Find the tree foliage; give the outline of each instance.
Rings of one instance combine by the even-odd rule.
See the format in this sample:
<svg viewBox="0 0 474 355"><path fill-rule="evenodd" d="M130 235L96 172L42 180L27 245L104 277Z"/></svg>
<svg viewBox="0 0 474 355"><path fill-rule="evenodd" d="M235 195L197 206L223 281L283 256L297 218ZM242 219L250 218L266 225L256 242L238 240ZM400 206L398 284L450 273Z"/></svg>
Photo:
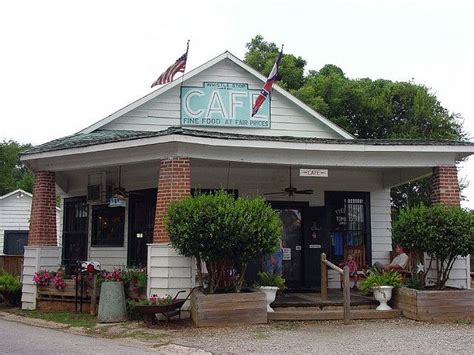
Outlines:
<svg viewBox="0 0 474 355"><path fill-rule="evenodd" d="M240 198L236 199L222 191L212 195L199 195L195 197L188 197L172 204L169 208L164 222L172 244L182 255L193 256L197 259L199 275L201 268L201 263L205 262L209 275L209 279L207 291L211 293L218 291L235 291L239 292L244 282L244 275L248 263L264 255L272 252L277 248L281 234L281 222L277 213L261 198Z"/></svg>
<svg viewBox="0 0 474 355"><path fill-rule="evenodd" d="M448 279L453 266L458 256L464 256L474 253L474 214L459 207L449 207L437 204L430 207L422 205L402 210L398 219L394 221L392 233L395 242L417 254L427 253L430 258L429 266L421 276L423 284L429 271L435 269L436 277L435 286L440 289L444 288ZM418 261L423 263L423 259Z"/></svg>
<svg viewBox="0 0 474 355"><path fill-rule="evenodd" d="M348 78L342 69L332 64L327 64L319 70L311 70L305 75L306 61L299 56L284 53L280 68L280 80L278 84L317 111L356 137L362 139L405 139L460 140L467 137L461 126L461 115L450 112L442 106L434 93L426 86L412 82L397 82L381 79L373 80L368 78L358 79ZM279 49L275 43L266 41L258 34L247 45L247 52L245 56L245 62L265 75L269 73ZM392 195L395 208L415 205L422 201L429 204L429 184L427 179L422 182L413 183L393 189Z"/></svg>
<svg viewBox="0 0 474 355"><path fill-rule="evenodd" d="M0 196L14 190L20 188L28 192L32 192L33 182L33 173L20 162L20 153L30 148L30 144L23 145L17 142L9 140L11 141L4 141L0 143Z"/></svg>

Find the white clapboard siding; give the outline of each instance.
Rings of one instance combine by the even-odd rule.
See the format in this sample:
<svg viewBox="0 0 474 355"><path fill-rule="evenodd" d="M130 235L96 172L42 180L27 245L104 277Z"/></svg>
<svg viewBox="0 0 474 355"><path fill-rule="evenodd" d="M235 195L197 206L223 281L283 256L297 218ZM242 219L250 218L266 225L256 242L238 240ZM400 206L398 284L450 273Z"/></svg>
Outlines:
<svg viewBox="0 0 474 355"><path fill-rule="evenodd" d="M18 189L18 192L0 197L0 255L4 253L4 239L5 231L29 231L32 198L30 194ZM62 223L60 209L57 209L56 222L57 220L57 229L58 245L61 245ZM20 198L20 193L22 194Z"/></svg>
<svg viewBox="0 0 474 355"><path fill-rule="evenodd" d="M320 121L274 90L271 103L271 129L226 128L210 127L192 127L196 129L234 133L279 136L289 135L299 137L340 138L342 137ZM103 126L102 129L134 130L143 131L157 131L166 129L171 126L180 126L180 87L175 87ZM185 80L184 85L202 87L204 82L225 82L248 83L250 89L260 90L263 83L251 74L230 60L225 59L188 80Z"/></svg>
<svg viewBox="0 0 474 355"><path fill-rule="evenodd" d="M22 308L31 310L36 308L36 296L37 288L33 281L34 273L41 270L57 271L61 263L61 248L56 246L45 246L41 247L31 246L26 246L25 249L23 270L22 277Z"/></svg>
<svg viewBox="0 0 474 355"><path fill-rule="evenodd" d="M446 284L447 286L462 289L467 289L471 288L470 265L470 256L466 257L458 257L454 264L448 280ZM428 273L427 280L428 283L432 283L436 278L435 266L433 262L431 269L433 270ZM425 267L428 267L429 263L429 257L425 254Z"/></svg>
<svg viewBox="0 0 474 355"><path fill-rule="evenodd" d="M161 297L168 295L175 296L179 291L184 290L188 292L194 287L193 278L194 272L192 258L186 257L181 255L173 248L166 244L151 244L148 248L148 288L147 292L149 296L155 294Z"/></svg>
<svg viewBox="0 0 474 355"><path fill-rule="evenodd" d="M88 260L99 262L102 268L108 271L112 271L117 268L123 268L127 263L127 249L122 247L123 248L103 247L90 247Z"/></svg>

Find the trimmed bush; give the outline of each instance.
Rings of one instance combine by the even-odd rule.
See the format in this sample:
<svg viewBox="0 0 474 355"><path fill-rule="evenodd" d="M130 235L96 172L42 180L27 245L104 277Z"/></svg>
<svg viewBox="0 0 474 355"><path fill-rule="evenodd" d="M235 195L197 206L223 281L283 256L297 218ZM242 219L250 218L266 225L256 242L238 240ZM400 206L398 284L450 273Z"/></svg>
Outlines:
<svg viewBox="0 0 474 355"><path fill-rule="evenodd" d="M402 210L397 220L393 224L393 237L395 242L408 249L416 255L426 253L430 258L429 264L425 271L416 275L423 285L425 284L426 276L430 270L434 269L436 273L435 288L444 289L455 261L459 255L463 257L474 253L474 215L459 207L449 207L437 204L429 207L423 205ZM423 263L424 259L416 261Z"/></svg>
<svg viewBox="0 0 474 355"><path fill-rule="evenodd" d="M282 230L280 218L267 202L261 198L241 198L235 199L227 193L221 191L212 195L199 195L195 197L187 197L170 205L165 220L165 225L173 246L183 255L196 258L198 266L198 273L201 277L201 263L205 261L208 272L208 279L206 291L210 293L221 292L240 292L245 280L244 276L247 264L251 261L277 250Z"/></svg>

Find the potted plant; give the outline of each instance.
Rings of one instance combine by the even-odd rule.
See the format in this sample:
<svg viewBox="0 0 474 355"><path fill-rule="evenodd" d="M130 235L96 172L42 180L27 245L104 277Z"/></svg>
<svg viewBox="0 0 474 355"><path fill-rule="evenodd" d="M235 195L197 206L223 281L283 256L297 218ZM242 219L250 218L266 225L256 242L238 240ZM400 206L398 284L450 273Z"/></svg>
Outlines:
<svg viewBox="0 0 474 355"><path fill-rule="evenodd" d="M420 205L402 210L397 220L393 222L393 237L395 242L411 251L412 259L410 281L394 293L394 305L401 310L403 315L411 319L427 321L440 321L466 319L474 320L474 312L465 311L474 304L474 293L470 288L470 278L466 277L450 279L451 272L455 267L456 261L463 257L474 254L474 214L457 206L450 207L438 204L431 206Z"/></svg>
<svg viewBox="0 0 474 355"><path fill-rule="evenodd" d="M132 268L123 269L121 275L127 295L129 299L136 300L145 299L146 297L145 293L147 284L147 274L145 268Z"/></svg>
<svg viewBox="0 0 474 355"><path fill-rule="evenodd" d="M392 290L399 287L401 283L401 278L399 273L395 271L387 271L383 272L376 269L371 269L368 273L367 278L361 281L360 286L361 291L366 294L370 293L372 291L376 300L380 303L376 310L389 310L393 309L386 303L391 300L392 294Z"/></svg>
<svg viewBox="0 0 474 355"><path fill-rule="evenodd" d="M274 312L273 308L269 305L274 302L276 297L277 290L283 290L286 288L285 283L285 279L279 275L266 272L261 272L257 274L257 279L254 286L258 288L265 293L267 302L267 312Z"/></svg>
<svg viewBox="0 0 474 355"><path fill-rule="evenodd" d="M265 294L245 288L245 274L248 263L265 255L273 253L278 247L281 234L281 222L279 216L263 198L238 198L221 191L213 195L201 195L185 198L170 205L164 222L173 247L182 255L196 258L198 280L201 288L191 294L191 315L196 325L217 325L213 320L223 319L226 313L226 320L235 324L266 323L267 319Z"/></svg>
<svg viewBox="0 0 474 355"><path fill-rule="evenodd" d="M99 274L98 282L100 285L100 292L98 312L98 321L105 323L120 322L126 320L126 304L123 283L121 277L121 270L115 270L112 272L107 272L105 271Z"/></svg>

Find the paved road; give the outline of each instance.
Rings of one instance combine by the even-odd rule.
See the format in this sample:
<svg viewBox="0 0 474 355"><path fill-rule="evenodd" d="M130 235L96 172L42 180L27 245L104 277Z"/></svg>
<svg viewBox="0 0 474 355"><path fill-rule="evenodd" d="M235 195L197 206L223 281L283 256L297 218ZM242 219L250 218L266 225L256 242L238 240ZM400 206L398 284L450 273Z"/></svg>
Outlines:
<svg viewBox="0 0 474 355"><path fill-rule="evenodd" d="M116 340L102 339L68 333L58 330L37 327L0 319L0 354L44 354L46 355L59 354L140 354L150 353L157 354L152 349L141 347L125 345Z"/></svg>

